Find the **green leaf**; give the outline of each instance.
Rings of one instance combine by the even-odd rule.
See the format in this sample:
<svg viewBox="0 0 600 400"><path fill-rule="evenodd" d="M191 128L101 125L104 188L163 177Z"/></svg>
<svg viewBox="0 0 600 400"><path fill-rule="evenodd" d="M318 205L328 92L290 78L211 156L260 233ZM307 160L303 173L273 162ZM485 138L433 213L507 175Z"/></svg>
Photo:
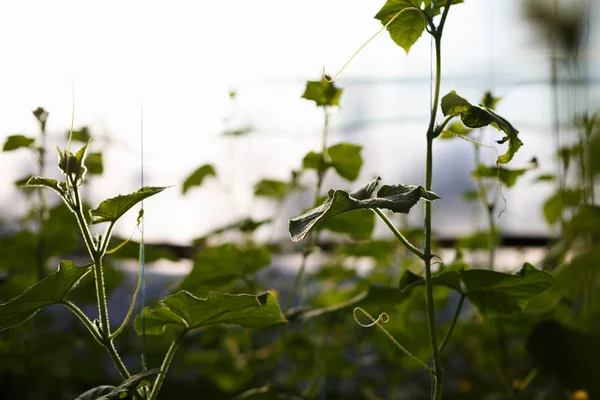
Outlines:
<svg viewBox="0 0 600 400"><path fill-rule="evenodd" d="M154 368L154 369L142 372L132 376L121 383L118 387L108 386L100 386L89 390L77 397L75 400L107 400L124 398L130 396L137 389L143 386L148 386L151 384L150 379L156 376L160 373L160 368Z"/></svg>
<svg viewBox="0 0 600 400"><path fill-rule="evenodd" d="M477 201L479 198L478 192L475 190L471 190L463 192L463 196L462 196L464 200L469 202L473 201Z"/></svg>
<svg viewBox="0 0 600 400"><path fill-rule="evenodd" d="M99 175L103 173L103 158L101 152L94 153L89 153L87 156L85 161L88 172L91 174Z"/></svg>
<svg viewBox="0 0 600 400"><path fill-rule="evenodd" d="M582 197L582 191L575 189L565 189L554 194L546 200L543 206L543 210L544 216L549 225L553 225L560 220L564 209L570 207L576 207L580 204Z"/></svg>
<svg viewBox="0 0 600 400"><path fill-rule="evenodd" d="M521 312L527 300L543 292L553 285L555 280L551 274L537 269L530 264L526 262L522 269L513 275L489 270L470 270L461 272L461 279L464 286L464 292L467 298L478 308L479 312L485 316L492 316L500 314L510 314Z"/></svg>
<svg viewBox="0 0 600 400"><path fill-rule="evenodd" d="M341 143L330 147L327 150L331 160L331 165L340 176L351 182L357 179L361 169L363 162L361 155L362 146L345 143Z"/></svg>
<svg viewBox="0 0 600 400"><path fill-rule="evenodd" d="M199 186L203 183L204 179L210 176L216 176L216 172L213 166L209 164L205 164L200 167L187 177L184 182L182 188L182 194L184 194L192 187Z"/></svg>
<svg viewBox="0 0 600 400"><path fill-rule="evenodd" d="M0 331L8 329L21 324L25 322L35 315L41 308L55 304L63 303L67 295L90 270L88 267L81 267L70 261L61 261L56 272L51 273L46 277L27 289L20 295L1 305L0 306Z"/></svg>
<svg viewBox="0 0 600 400"><path fill-rule="evenodd" d="M66 133L67 139L70 138L74 141L78 141L86 143L88 143L92 138L90 133L88 127L85 126L78 130L73 130L72 132L68 132Z"/></svg>
<svg viewBox="0 0 600 400"><path fill-rule="evenodd" d="M361 154L362 146L346 143L341 143L330 147L327 150L329 160L327 162L321 153L310 152L303 158L303 168L316 170L319 174L325 172L328 168L333 167L340 176L350 181L354 181L358 176L363 163Z"/></svg>
<svg viewBox="0 0 600 400"><path fill-rule="evenodd" d="M346 213L327 220L322 223L318 228L333 232L347 234L352 238L358 240L365 240L370 239L375 227L375 214L368 210L359 210L352 213Z"/></svg>
<svg viewBox="0 0 600 400"><path fill-rule="evenodd" d="M481 249L488 249L490 246L490 236L488 231L478 231L480 232L475 232L467 236L460 237L457 242L457 247L463 249L468 249L472 250ZM495 241L494 245L499 245L500 241L500 234L497 230L494 235Z"/></svg>
<svg viewBox="0 0 600 400"><path fill-rule="evenodd" d="M446 127L439 137L441 139L450 139L454 138L458 135L459 136L469 135L472 131L472 129L465 128L465 126L460 122L456 122Z"/></svg>
<svg viewBox="0 0 600 400"><path fill-rule="evenodd" d="M117 220L132 207L139 202L162 191L168 187L145 187L130 194L122 195L102 201L98 207L90 212L92 218L90 223L95 224L105 222L113 222Z"/></svg>
<svg viewBox="0 0 600 400"><path fill-rule="evenodd" d="M194 266L190 273L185 277L179 287L180 290L188 290L195 294L206 293L210 290L214 289L242 278L247 275L251 275L270 264L270 252L264 247L254 247L247 249L239 249L235 244L227 243L219 246L203 249L198 255L195 261Z"/></svg>
<svg viewBox="0 0 600 400"><path fill-rule="evenodd" d="M31 146L35 142L35 138L29 138L23 135L12 135L7 137L3 147L3 151L6 152L15 150L19 148L27 148Z"/></svg>
<svg viewBox="0 0 600 400"><path fill-rule="evenodd" d="M168 245L156 245L145 243L144 248L144 259L145 263L151 263L163 259L171 261L180 261L180 256L175 252L173 247ZM111 257L117 259L124 259L139 260L139 242L130 239L127 243L122 246L115 252L111 253ZM115 243L125 240L116 238Z"/></svg>
<svg viewBox="0 0 600 400"><path fill-rule="evenodd" d="M338 88L331 82L329 82L323 78L319 81L308 81L304 92L302 98L314 101L316 102L317 106L339 106L339 102L343 89Z"/></svg>
<svg viewBox="0 0 600 400"><path fill-rule="evenodd" d="M63 189L59 185L57 181L53 179L35 176L28 179L24 187L46 187L51 189L55 191L62 196L64 193Z"/></svg>
<svg viewBox="0 0 600 400"><path fill-rule="evenodd" d="M330 190L328 199L322 205L309 211L304 214L289 221L289 231L293 242L301 241L315 225L337 215L353 210L375 208L385 208L397 213L406 213L422 198L432 201L440 198L435 193L426 191L423 187L408 185L383 186L377 193L377 198L370 198L377 186L381 178L377 178L357 191L349 193L342 190Z"/></svg>
<svg viewBox="0 0 600 400"><path fill-rule="evenodd" d="M486 108L493 110L495 110L497 103L502 99L499 97L494 97L491 91L486 91L480 103L480 105Z"/></svg>
<svg viewBox="0 0 600 400"><path fill-rule="evenodd" d="M420 8L421 1L415 0L388 0L385 4L375 16L384 26L390 22L398 13L403 12L392 21L387 27L390 36L395 43L401 47L408 53L413 44L418 40L425 28L425 21L424 16ZM416 8L420 10L404 10L408 8Z"/></svg>
<svg viewBox="0 0 600 400"><path fill-rule="evenodd" d="M87 169L85 165L85 161L89 142L81 148L80 148L78 152L74 154L68 150L62 151L58 148L57 148L59 155L59 161L58 165L65 176L68 175L72 177L78 185L81 185L84 180Z"/></svg>
<svg viewBox="0 0 600 400"><path fill-rule="evenodd" d="M285 318L281 315L281 310L272 292L266 292L259 295L241 294L237 295L211 292L206 299L196 297L186 291L180 291L161 300L155 310L147 307L145 311L145 332L149 335L159 335L163 333L167 326L173 326L188 330L221 323L239 325L245 328L258 328L286 322ZM141 313L136 317L135 324L136 333L141 336Z"/></svg>
<svg viewBox="0 0 600 400"><path fill-rule="evenodd" d="M556 176L553 174L541 174L535 178L535 181L554 181L556 180Z"/></svg>
<svg viewBox="0 0 600 400"><path fill-rule="evenodd" d="M442 98L441 105L442 111L445 116L452 115L460 115L463 124L471 128L478 128L491 125L507 134L503 139L497 142L501 144L508 141L508 149L506 153L498 158L498 163L507 163L511 160L522 144L518 136L519 131L514 128L507 120L497 114L493 110L483 107L475 106L471 105L468 101L458 95L455 91L452 91Z"/></svg>
<svg viewBox="0 0 600 400"><path fill-rule="evenodd" d="M278 200L282 200L286 196L290 189L290 185L288 183L278 180L264 179L255 184L254 189L254 193L256 196L260 196L272 198Z"/></svg>
<svg viewBox="0 0 600 400"><path fill-rule="evenodd" d="M472 171L471 175L476 179L489 178L497 178L507 187L512 187L516 183L518 178L527 172L531 168L511 169L500 167L492 167L479 164L476 170Z"/></svg>

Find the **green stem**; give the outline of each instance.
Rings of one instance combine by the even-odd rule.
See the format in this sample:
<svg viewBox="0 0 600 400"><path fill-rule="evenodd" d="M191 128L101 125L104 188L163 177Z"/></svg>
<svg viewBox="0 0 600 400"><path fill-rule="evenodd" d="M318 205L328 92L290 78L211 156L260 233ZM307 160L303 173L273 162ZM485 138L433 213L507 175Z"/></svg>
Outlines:
<svg viewBox="0 0 600 400"><path fill-rule="evenodd" d="M67 300L65 300L62 304L72 311L84 324L94 338L98 343L103 344L102 338L90 319L88 318L82 310L73 303Z"/></svg>
<svg viewBox="0 0 600 400"><path fill-rule="evenodd" d="M392 223L379 208L375 208L371 210L376 214L376 215L380 217L400 242L410 251L416 255L423 260L425 256L422 251L408 241L401 233Z"/></svg>
<svg viewBox="0 0 600 400"><path fill-rule="evenodd" d="M161 388L163 382L165 378L174 356L183 338L188 331L184 329L172 343L167 352L161 366L161 370L156 379L149 397L149 400L153 400L156 399Z"/></svg>
<svg viewBox="0 0 600 400"><path fill-rule="evenodd" d="M462 293L454 315L450 326L444 338L443 339L439 349L440 354L442 354L452 334L457 321L461 311L464 301L465 297Z"/></svg>
<svg viewBox="0 0 600 400"><path fill-rule="evenodd" d="M307 240L305 247L302 252L302 258L299 270L295 276L289 293L287 297L285 309L288 310L291 306L296 292L299 286L302 279L303 274L306 267L308 257L311 253L310 246L312 246L310 238L312 234Z"/></svg>
<svg viewBox="0 0 600 400"><path fill-rule="evenodd" d="M123 379L127 379L131 377L131 375L124 364L117 351L112 340L110 339L105 339L104 345L109 353L110 356L118 370L122 378Z"/></svg>
<svg viewBox="0 0 600 400"><path fill-rule="evenodd" d="M112 340L118 336L123 330L126 326L133 312L135 305L137 297L141 288L142 277L141 274L141 262L140 260L138 267L137 282L136 286L129 309L124 320L120 326L115 332L110 335L110 340ZM141 253L138 259L141 260ZM141 252L141 244L140 242L140 254ZM108 241L108 235L105 240Z"/></svg>
<svg viewBox="0 0 600 400"><path fill-rule="evenodd" d="M426 296L427 318L432 356L434 374L433 379L433 391L432 396L433 400L440 400L442 393L443 370L441 364L440 355L437 340L435 324L435 316L434 301L431 268L431 246L432 206L432 202L425 202L424 243L424 257L426 280ZM441 80L441 41L443 30L452 0L447 0L444 9L439 26L432 34L435 42L436 71L435 80L434 98L431 111L431 116L427 134L426 170L425 189L430 192L432 188L433 164L432 150L434 137L434 128L439 100Z"/></svg>
<svg viewBox="0 0 600 400"><path fill-rule="evenodd" d="M450 115L445 118L445 120L439 126L435 128L434 134L434 138L438 137L443 131L443 130L450 120L457 116L455 115Z"/></svg>

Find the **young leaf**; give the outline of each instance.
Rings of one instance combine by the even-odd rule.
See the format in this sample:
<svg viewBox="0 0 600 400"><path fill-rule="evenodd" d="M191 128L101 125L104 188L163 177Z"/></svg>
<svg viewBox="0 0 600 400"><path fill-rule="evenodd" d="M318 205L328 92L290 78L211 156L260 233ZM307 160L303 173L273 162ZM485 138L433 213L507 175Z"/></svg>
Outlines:
<svg viewBox="0 0 600 400"><path fill-rule="evenodd" d="M89 390L77 397L75 400L103 400L120 399L125 398L132 394L134 391L142 386L147 386L150 384L149 380L160 373L160 368L154 368L154 369L142 372L132 376L121 383L118 387L110 386L100 386Z"/></svg>
<svg viewBox="0 0 600 400"><path fill-rule="evenodd" d="M375 16L383 25L388 24L399 12L403 12L393 20L387 27L390 36L395 43L401 47L408 53L413 44L419 39L425 27L425 15L420 8L421 1L413 0L388 0L385 4ZM409 10L403 11L408 8L414 8Z"/></svg>
<svg viewBox="0 0 600 400"><path fill-rule="evenodd" d="M85 161L89 142L81 148L75 155L68 150L62 151L57 148L59 155L59 160L58 165L64 175L68 175L72 177L79 186L83 183L87 169L85 165Z"/></svg>
<svg viewBox="0 0 600 400"><path fill-rule="evenodd" d="M6 152L15 150L19 148L27 148L31 146L35 141L35 139L26 137L23 135L12 135L7 137L3 147L3 151Z"/></svg>
<svg viewBox="0 0 600 400"><path fill-rule="evenodd" d="M41 308L63 302L67 295L90 270L88 267L81 267L70 261L61 261L56 272L51 273L46 277L27 289L20 295L3 304L0 305L0 331L8 329L23 323L35 315Z"/></svg>
<svg viewBox="0 0 600 400"><path fill-rule="evenodd" d="M65 194L57 181L53 179L35 176L28 179L24 187L47 187L55 191L61 195Z"/></svg>
<svg viewBox="0 0 600 400"><path fill-rule="evenodd" d="M162 191L168 187L145 187L135 192L126 195L122 195L102 201L96 209L90 211L91 217L91 223L94 224L105 222L113 222L117 220L132 207L139 202Z"/></svg>
<svg viewBox="0 0 600 400"><path fill-rule="evenodd" d="M289 231L293 241L301 241L315 225L337 215L353 210L373 208L386 208L398 213L406 213L422 198L432 201L440 198L435 193L426 191L423 187L408 185L383 186L378 192L376 198L370 198L377 186L380 178L376 179L357 191L349 193L342 190L330 190L328 199L320 206L309 211L304 214L289 221Z"/></svg>
<svg viewBox="0 0 600 400"><path fill-rule="evenodd" d="M161 300L156 309L146 308L145 315L145 333L151 335L159 335L163 333L167 326L174 326L189 330L215 324L233 324L251 328L259 328L274 324L286 322L278 303L273 293L268 292L258 295L241 294L237 295L211 292L206 299L196 297L186 291L180 291ZM141 336L141 313L136 317L135 324L136 333Z"/></svg>
<svg viewBox="0 0 600 400"><path fill-rule="evenodd" d="M270 264L270 255L268 250L263 247L259 247L247 249L239 249L235 244L227 243L222 245L205 249L200 252L197 257L192 270L184 279L178 288L181 290L187 290L196 294L201 293L206 293L210 289L214 289L241 278L246 275L251 275Z"/></svg>
<svg viewBox="0 0 600 400"><path fill-rule="evenodd" d="M213 166L209 164L205 164L200 167L187 177L183 184L182 189L182 194L185 194L190 188L195 186L199 186L203 183L204 179L210 176L216 176L216 172Z"/></svg>
<svg viewBox="0 0 600 400"><path fill-rule="evenodd" d="M259 196L268 197L277 200L282 200L287 194L290 189L290 185L288 183L278 180L264 179L255 184L254 189L254 195Z"/></svg>
<svg viewBox="0 0 600 400"><path fill-rule="evenodd" d="M319 81L308 81L304 92L302 98L314 101L319 106L339 106L339 102L343 89L338 88L331 82L329 82L323 78Z"/></svg>
<svg viewBox="0 0 600 400"><path fill-rule="evenodd" d="M497 142L501 144L508 141L508 148L506 153L498 158L498 163L507 163L511 160L522 144L518 136L519 131L514 128L507 120L497 114L493 110L483 107L471 105L467 100L459 96L455 91L452 91L442 98L441 105L442 111L445 116L452 115L460 115L463 124L471 128L478 128L491 125L507 134L503 139Z"/></svg>

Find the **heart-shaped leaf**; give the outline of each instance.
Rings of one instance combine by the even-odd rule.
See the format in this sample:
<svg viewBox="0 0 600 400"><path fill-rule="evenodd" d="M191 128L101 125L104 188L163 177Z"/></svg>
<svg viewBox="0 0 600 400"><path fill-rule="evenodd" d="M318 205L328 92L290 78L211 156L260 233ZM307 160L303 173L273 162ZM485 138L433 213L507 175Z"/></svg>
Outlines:
<svg viewBox="0 0 600 400"><path fill-rule="evenodd" d="M196 186L200 186L206 178L212 176L216 176L216 172L213 166L209 164L205 164L200 167L187 177L184 182L182 188L182 194L184 194L191 188Z"/></svg>
<svg viewBox="0 0 600 400"><path fill-rule="evenodd" d="M91 217L91 223L94 224L105 222L113 222L117 220L132 207L139 202L162 191L168 187L145 187L130 194L122 195L102 201L96 209L90 211Z"/></svg>
<svg viewBox="0 0 600 400"><path fill-rule="evenodd" d="M514 128L508 121L489 108L471 105L467 100L459 96L455 91L452 91L442 98L441 105L442 111L445 116L452 115L460 115L463 124L470 128L478 128L491 125L507 134L502 140L497 142L501 144L508 141L508 147L507 152L498 158L498 163L508 163L523 144L518 137L519 131Z"/></svg>
<svg viewBox="0 0 600 400"><path fill-rule="evenodd" d="M206 299L196 297L186 291L180 291L161 300L156 308L152 309L147 307L145 311L145 333L151 335L159 335L163 333L167 326L173 326L188 330L221 323L238 325L249 328L259 328L274 324L286 322L279 305L272 292L266 292L260 295L240 294L228 294L211 292ZM135 329L138 334L142 334L141 313L135 319Z"/></svg>
<svg viewBox="0 0 600 400"><path fill-rule="evenodd" d="M27 289L20 295L0 305L0 331L8 329L23 323L35 315L41 308L52 305L62 303L65 299L67 295L90 270L90 267L82 267L77 265L70 261L61 261L56 272L51 273L46 277Z"/></svg>
<svg viewBox="0 0 600 400"><path fill-rule="evenodd" d="M349 193L342 190L330 190L328 199L320 206L309 211L304 214L289 221L289 231L293 241L301 241L315 225L337 215L353 210L375 208L385 208L397 213L406 213L422 198L432 201L440 198L435 193L426 191L423 187L408 185L383 186L378 192L376 198L371 198L381 178L377 178L357 191Z"/></svg>
<svg viewBox="0 0 600 400"><path fill-rule="evenodd" d="M35 142L35 138L30 138L23 135L11 135L6 138L3 148L3 151L6 152L15 150L19 148L26 148L31 146Z"/></svg>

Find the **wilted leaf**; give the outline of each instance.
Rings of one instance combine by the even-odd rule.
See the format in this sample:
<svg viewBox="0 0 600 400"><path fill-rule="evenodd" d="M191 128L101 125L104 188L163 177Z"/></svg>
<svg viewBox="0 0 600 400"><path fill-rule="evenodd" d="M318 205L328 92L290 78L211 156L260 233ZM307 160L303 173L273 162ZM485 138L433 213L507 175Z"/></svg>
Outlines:
<svg viewBox="0 0 600 400"><path fill-rule="evenodd" d="M8 329L25 322L35 315L42 308L50 305L62 303L65 299L67 295L90 270L88 267L80 267L70 261L61 261L57 270L27 289L20 295L1 305L0 306L0 331Z"/></svg>
<svg viewBox="0 0 600 400"><path fill-rule="evenodd" d="M173 326L188 330L221 323L238 325L250 328L259 328L274 324L286 322L275 297L270 291L259 295L241 294L237 295L211 292L206 299L196 297L186 291L180 291L161 300L156 308L145 308L145 333L151 335L161 335L167 326ZM141 334L141 313L136 317L135 324L136 333Z"/></svg>
<svg viewBox="0 0 600 400"><path fill-rule="evenodd" d="M92 218L90 223L95 224L105 222L113 222L117 220L132 207L139 202L162 191L168 187L145 187L130 194L122 195L102 201L98 207L90 212Z"/></svg>

